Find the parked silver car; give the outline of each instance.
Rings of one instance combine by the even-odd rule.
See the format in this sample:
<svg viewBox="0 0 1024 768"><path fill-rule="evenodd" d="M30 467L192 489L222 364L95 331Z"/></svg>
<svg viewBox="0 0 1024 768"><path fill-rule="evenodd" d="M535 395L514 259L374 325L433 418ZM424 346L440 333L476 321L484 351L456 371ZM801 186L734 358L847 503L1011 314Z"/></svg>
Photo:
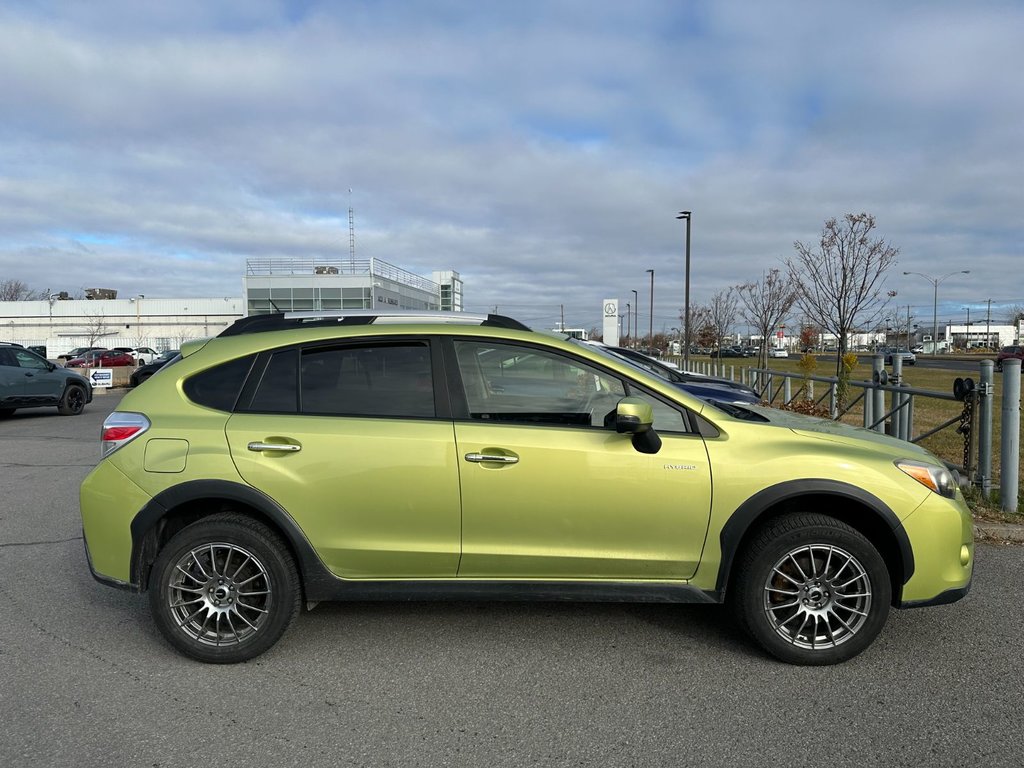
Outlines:
<svg viewBox="0 0 1024 768"><path fill-rule="evenodd" d="M916 355L908 349L904 348L888 348L885 352L884 364L891 364L894 356L900 357L905 365L916 365Z"/></svg>

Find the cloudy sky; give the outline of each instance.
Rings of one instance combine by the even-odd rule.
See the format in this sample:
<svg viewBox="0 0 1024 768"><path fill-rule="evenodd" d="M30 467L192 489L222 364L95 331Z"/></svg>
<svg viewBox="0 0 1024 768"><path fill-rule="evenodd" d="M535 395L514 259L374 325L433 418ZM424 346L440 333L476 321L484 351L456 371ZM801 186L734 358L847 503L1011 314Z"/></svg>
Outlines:
<svg viewBox="0 0 1024 768"><path fill-rule="evenodd" d="M683 294L684 227L674 214L692 209L692 298L695 303L728 286L754 279L793 253L793 241L815 242L826 219L864 210L877 216L879 236L900 248L900 263L887 275L897 303L930 322L934 287L910 270L938 277L963 268L972 274L943 282L939 290L939 318L983 317L985 305L1024 304L1024 5L1019 2L813 2L557 1L384 3L253 0L100 0L40 3L4 0L0 19L0 277L55 291L97 286L167 297L239 295L247 258L294 256L348 258L348 208L354 208L357 258L377 257L420 274L449 267L463 274L468 310L498 309L537 327L552 327L564 304L567 325L598 326L603 297L641 298L641 326L649 310L649 269L655 269L655 329L677 325Z"/></svg>

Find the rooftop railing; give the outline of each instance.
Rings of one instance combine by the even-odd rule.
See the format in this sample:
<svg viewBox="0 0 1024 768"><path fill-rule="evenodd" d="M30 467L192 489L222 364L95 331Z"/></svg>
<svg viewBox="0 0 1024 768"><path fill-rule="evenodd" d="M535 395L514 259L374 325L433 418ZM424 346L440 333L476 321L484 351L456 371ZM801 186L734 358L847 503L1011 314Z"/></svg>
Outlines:
<svg viewBox="0 0 1024 768"><path fill-rule="evenodd" d="M246 272L248 276L293 275L364 275L377 276L404 285L437 295L440 287L437 283L389 263L380 259L341 259L287 257L283 258L260 258L248 259L246 263Z"/></svg>

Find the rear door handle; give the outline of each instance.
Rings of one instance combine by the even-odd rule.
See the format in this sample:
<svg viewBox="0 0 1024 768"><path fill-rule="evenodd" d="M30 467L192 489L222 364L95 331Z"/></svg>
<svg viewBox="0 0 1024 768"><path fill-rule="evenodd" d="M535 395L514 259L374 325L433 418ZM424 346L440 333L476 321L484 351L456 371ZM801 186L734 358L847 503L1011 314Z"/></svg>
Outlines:
<svg viewBox="0 0 1024 768"><path fill-rule="evenodd" d="M270 451L297 452L301 450L301 446L297 444L276 443L254 442L248 443L247 447L249 451L257 452Z"/></svg>
<svg viewBox="0 0 1024 768"><path fill-rule="evenodd" d="M468 453L464 456L466 461L477 463L486 462L491 462L507 464L516 464L519 460L519 456L500 455L496 454Z"/></svg>

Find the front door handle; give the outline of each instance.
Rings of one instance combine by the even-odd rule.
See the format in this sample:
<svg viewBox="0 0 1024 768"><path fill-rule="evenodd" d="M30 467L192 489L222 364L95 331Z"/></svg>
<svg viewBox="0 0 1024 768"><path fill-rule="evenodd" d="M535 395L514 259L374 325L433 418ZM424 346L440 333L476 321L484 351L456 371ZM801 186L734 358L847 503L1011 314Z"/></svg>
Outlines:
<svg viewBox="0 0 1024 768"><path fill-rule="evenodd" d="M301 446L297 444L254 442L248 443L247 447L249 451L260 452L269 451L297 452L301 450Z"/></svg>
<svg viewBox="0 0 1024 768"><path fill-rule="evenodd" d="M464 456L466 461L477 463L486 462L490 462L506 464L516 464L519 460L519 456L514 456L494 454L468 453Z"/></svg>

